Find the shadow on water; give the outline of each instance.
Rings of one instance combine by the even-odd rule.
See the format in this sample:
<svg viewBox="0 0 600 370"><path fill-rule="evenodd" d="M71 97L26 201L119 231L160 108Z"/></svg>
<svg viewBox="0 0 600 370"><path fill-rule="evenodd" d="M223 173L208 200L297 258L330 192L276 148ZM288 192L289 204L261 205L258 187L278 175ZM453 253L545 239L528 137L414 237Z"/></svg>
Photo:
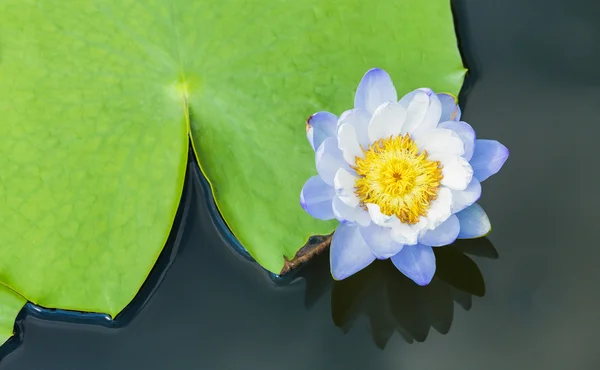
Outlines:
<svg viewBox="0 0 600 370"><path fill-rule="evenodd" d="M309 310L326 292L331 291L331 313L334 324L346 333L350 330L357 318L364 315L368 318L372 337L377 346L383 350L394 332L398 332L408 343L425 341L431 327L443 335L449 332L454 314L454 301L467 311L471 308L472 296L482 297L485 293L485 285L483 277L477 265L467 254L494 259L498 258L497 251L487 238L469 240L458 240L451 246L434 249L437 262L437 269L435 277L429 285L424 287L418 286L399 272L389 260L382 261L378 260L359 273L342 281L333 281L330 274L327 254L319 256L299 272L298 276L306 281L305 303Z"/></svg>

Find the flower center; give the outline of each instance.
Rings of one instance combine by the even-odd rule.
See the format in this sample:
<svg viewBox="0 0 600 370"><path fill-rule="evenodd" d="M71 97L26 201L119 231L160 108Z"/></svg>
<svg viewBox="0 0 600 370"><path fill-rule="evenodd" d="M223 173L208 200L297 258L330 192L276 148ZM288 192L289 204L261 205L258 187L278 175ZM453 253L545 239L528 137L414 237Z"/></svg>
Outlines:
<svg viewBox="0 0 600 370"><path fill-rule="evenodd" d="M355 184L355 191L360 200L363 207L368 203L377 204L383 214L390 216L395 214L401 222L409 224L416 224L422 216L426 216L431 202L436 198L443 176L440 162L427 159L428 155L426 151L420 152L415 142L407 135L381 139L371 144L367 149L363 149L364 157L355 159L356 164L353 168L359 176Z"/></svg>

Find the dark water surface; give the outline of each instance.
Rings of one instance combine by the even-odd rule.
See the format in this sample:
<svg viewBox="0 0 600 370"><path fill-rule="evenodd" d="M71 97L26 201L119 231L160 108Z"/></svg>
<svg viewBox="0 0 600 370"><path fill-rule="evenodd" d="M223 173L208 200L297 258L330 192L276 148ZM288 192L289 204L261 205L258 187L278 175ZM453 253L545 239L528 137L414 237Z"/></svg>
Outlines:
<svg viewBox="0 0 600 370"><path fill-rule="evenodd" d="M306 278L284 286L274 285L263 271L226 246L212 222L197 173L190 173L179 234L175 233L162 261L173 262L160 285L148 284L138 302L123 316L123 327L111 328L100 325L42 320L31 312L21 315L22 343L0 361L0 370L193 369L285 369L480 370L531 369L600 370L600 352L597 338L600 327L600 248L598 235L600 162L600 2L593 0L463 0L454 2L461 47L471 73L461 97L465 120L474 126L479 137L500 140L512 153L502 172L485 182L482 201L494 228L488 240L461 244L438 253L439 275L428 288L418 289L381 262L351 280L334 284L328 276L326 256L298 273ZM155 291L141 310L139 305L154 287ZM155 272L152 279L158 280L162 271Z"/></svg>

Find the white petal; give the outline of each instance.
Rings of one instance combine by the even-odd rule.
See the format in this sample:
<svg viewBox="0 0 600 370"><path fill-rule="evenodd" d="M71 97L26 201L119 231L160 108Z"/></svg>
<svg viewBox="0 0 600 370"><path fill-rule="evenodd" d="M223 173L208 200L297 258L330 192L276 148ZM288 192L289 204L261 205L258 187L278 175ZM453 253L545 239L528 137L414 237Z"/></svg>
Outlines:
<svg viewBox="0 0 600 370"><path fill-rule="evenodd" d="M451 209L452 199L452 194L451 190L443 186L438 192L436 199L432 201L425 217L424 217L427 221L427 229L433 229L449 218L452 213Z"/></svg>
<svg viewBox="0 0 600 370"><path fill-rule="evenodd" d="M366 73L360 82L356 92L354 106L357 108L365 110L372 114L373 114L378 106L389 101L398 101L396 90L388 73L381 69L377 68L373 68Z"/></svg>
<svg viewBox="0 0 600 370"><path fill-rule="evenodd" d="M340 126L338 130L338 146L341 151L346 162L351 165L355 165L355 158L358 157L362 158L364 155L357 138L356 132L353 126L349 123L345 123Z"/></svg>
<svg viewBox="0 0 600 370"><path fill-rule="evenodd" d="M460 121L460 122L447 121L445 122L441 122L438 126L438 128L443 128L450 129L457 133L462 140L464 144L464 153L463 157L469 161L470 161L473 155L475 144L475 132L471 126L468 123Z"/></svg>
<svg viewBox="0 0 600 370"><path fill-rule="evenodd" d="M405 123L402 128L402 133L408 133L412 135L418 135L435 128L440 121L442 106L436 94L430 89L418 89L403 97L398 103L407 109L407 117Z"/></svg>
<svg viewBox="0 0 600 370"><path fill-rule="evenodd" d="M423 218L416 224L410 225L399 222L393 224L391 235L392 239L398 243L406 245L413 245L417 244L418 238L420 233L427 225L427 221Z"/></svg>
<svg viewBox="0 0 600 370"><path fill-rule="evenodd" d="M361 207L353 207L349 206L341 200L338 196L334 196L333 200L332 205L333 212L336 218L341 222L345 222L356 223L362 226L368 226L371 222L368 212Z"/></svg>
<svg viewBox="0 0 600 370"><path fill-rule="evenodd" d="M435 246L444 246L453 243L456 239L460 231L460 224L458 219L456 215L451 215L449 218L433 230L427 231L423 236L419 238L419 243L424 245Z"/></svg>
<svg viewBox="0 0 600 370"><path fill-rule="evenodd" d="M383 138L388 138L391 136L396 136L400 135L402 127L406 118L406 109L396 102L391 102L380 105L375 111L368 127L368 136L371 143Z"/></svg>
<svg viewBox="0 0 600 370"><path fill-rule="evenodd" d="M464 154L464 143L457 133L451 130L438 128L436 129L430 130L417 137L416 142L420 150L426 150L429 154L433 155L435 154L461 156Z"/></svg>
<svg viewBox="0 0 600 370"><path fill-rule="evenodd" d="M377 225L391 227L394 222L398 221L397 217L393 215L386 215L382 214L378 205L371 203L366 204L368 211L369 215L372 221Z"/></svg>
<svg viewBox="0 0 600 370"><path fill-rule="evenodd" d="M426 114L429 106L429 98L426 92L420 90L416 90L404 96L399 102L407 111L406 121L401 130L402 134L407 133L411 133L419 126Z"/></svg>
<svg viewBox="0 0 600 370"><path fill-rule="evenodd" d="M369 146L368 132L368 128L371 117L371 114L364 110L360 109L350 109L352 110L345 111L340 117L337 124L337 130L339 136L339 128L345 124L349 124L353 126L356 134L356 138L357 142L365 148Z"/></svg>
<svg viewBox="0 0 600 370"><path fill-rule="evenodd" d="M332 207L332 203L335 192L333 188L327 184L318 176L313 176L304 185L301 192L300 202L303 209L312 216L318 219L325 220L329 220L335 218Z"/></svg>
<svg viewBox="0 0 600 370"><path fill-rule="evenodd" d="M355 192L355 183L357 178L342 167L336 173L334 180L334 188L336 193L341 200L349 206L354 207L358 206L360 201L358 197Z"/></svg>
<svg viewBox="0 0 600 370"><path fill-rule="evenodd" d="M307 120L307 138L313 149L315 152L326 138L335 136L336 132L338 117L330 112L321 111L314 114Z"/></svg>
<svg viewBox="0 0 600 370"><path fill-rule="evenodd" d="M430 156L428 159L440 161L443 167L442 170L443 177L441 181L442 185L455 190L465 190L473 176L473 170L467 160L462 157L450 155L442 155L435 153Z"/></svg>
<svg viewBox="0 0 600 370"><path fill-rule="evenodd" d="M455 213L459 212L474 203L480 198L482 189L480 183L474 175L471 181L465 190L452 190L452 212Z"/></svg>
<svg viewBox="0 0 600 370"><path fill-rule="evenodd" d="M359 231L359 226L352 224L340 224L337 228L333 235L330 250L330 260L331 272L335 280L342 280L352 275L366 267L375 260L375 256L368 245L362 238Z"/></svg>
<svg viewBox="0 0 600 370"><path fill-rule="evenodd" d="M429 106L423 119L421 123L416 128L413 132L413 135L417 136L436 128L440 120L441 114L442 109L441 104L436 94L432 90L428 89L422 89L428 92L429 98Z"/></svg>
<svg viewBox="0 0 600 370"><path fill-rule="evenodd" d="M374 224L372 224L367 227L360 228L361 234L366 243L370 246L372 251L378 259L386 259L391 257L398 253L402 249L403 245L395 242L391 237L391 228L379 226Z"/></svg>
<svg viewBox="0 0 600 370"><path fill-rule="evenodd" d="M491 231L491 224L489 219L483 208L476 203L456 214L459 220L461 229L458 238L462 239L477 238L485 235Z"/></svg>
<svg viewBox="0 0 600 370"><path fill-rule="evenodd" d="M341 168L349 169L347 162L343 159L343 154L338 147L336 137L329 137L324 140L315 153L315 162L317 171L320 176L328 185L333 186L334 184L334 178L337 171Z"/></svg>

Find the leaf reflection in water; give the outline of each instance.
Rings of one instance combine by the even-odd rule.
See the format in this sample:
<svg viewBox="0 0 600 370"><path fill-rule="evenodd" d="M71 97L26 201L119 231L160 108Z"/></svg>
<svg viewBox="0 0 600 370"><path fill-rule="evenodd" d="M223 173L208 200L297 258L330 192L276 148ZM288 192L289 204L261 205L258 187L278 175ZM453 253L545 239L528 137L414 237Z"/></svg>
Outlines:
<svg viewBox="0 0 600 370"><path fill-rule="evenodd" d="M458 240L448 247L434 248L437 262L437 269L435 277L429 285L422 287L417 285L403 275L387 260L382 261L378 260L359 273L341 281L333 281L329 271L328 252L316 257L308 264L298 271L296 277L303 277L306 282L305 304L310 309L327 291L331 290L331 313L334 324L346 333L350 330L356 319L363 315L368 318L373 339L377 346L383 350L393 334L397 331L408 343L425 341L432 327L443 335L449 332L454 317L454 301L466 310L470 310L473 296L483 297L485 293L485 284L482 274L477 265L467 254L493 259L498 258L498 253L488 238L467 240Z"/></svg>

